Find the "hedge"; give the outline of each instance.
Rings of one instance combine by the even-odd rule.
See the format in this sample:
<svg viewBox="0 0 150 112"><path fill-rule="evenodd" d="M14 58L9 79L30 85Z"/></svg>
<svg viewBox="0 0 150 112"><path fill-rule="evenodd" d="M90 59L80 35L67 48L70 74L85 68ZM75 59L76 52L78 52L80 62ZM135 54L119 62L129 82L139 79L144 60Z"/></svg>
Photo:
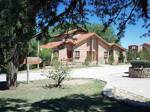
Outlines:
<svg viewBox="0 0 150 112"><path fill-rule="evenodd" d="M130 62L132 63L131 64L133 68L150 68L150 61L148 60L134 60Z"/></svg>

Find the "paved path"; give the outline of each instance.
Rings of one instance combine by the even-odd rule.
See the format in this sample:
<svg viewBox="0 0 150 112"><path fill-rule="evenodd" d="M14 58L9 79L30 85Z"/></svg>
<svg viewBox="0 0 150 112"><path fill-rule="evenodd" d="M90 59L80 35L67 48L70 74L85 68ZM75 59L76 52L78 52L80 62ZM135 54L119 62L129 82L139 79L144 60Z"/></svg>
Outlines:
<svg viewBox="0 0 150 112"><path fill-rule="evenodd" d="M143 96L146 98L150 98L150 78L127 78L128 74L124 73L129 71L128 70L129 65L120 65L112 66L108 65L104 65L101 67L95 67L83 68L73 69L71 73L70 74L71 77L76 78L91 78L103 80L118 88L123 89L123 90L131 92L138 95ZM33 70L30 74L30 80L36 80L45 79L46 77L40 74L44 74L43 70ZM19 73L18 74L18 80L21 81L25 81L26 79L26 72L21 72ZM5 75L0 75L0 81L2 81L6 80L5 77Z"/></svg>

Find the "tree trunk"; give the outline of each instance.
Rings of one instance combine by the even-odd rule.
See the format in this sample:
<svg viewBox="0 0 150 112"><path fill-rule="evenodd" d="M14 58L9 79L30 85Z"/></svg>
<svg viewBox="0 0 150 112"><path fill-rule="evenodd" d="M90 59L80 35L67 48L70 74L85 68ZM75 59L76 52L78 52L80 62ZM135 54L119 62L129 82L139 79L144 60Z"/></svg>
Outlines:
<svg viewBox="0 0 150 112"><path fill-rule="evenodd" d="M10 61L7 66L7 70L6 79L6 87L9 89L16 89L17 83L17 75L18 67L14 65L16 64L13 63L13 61Z"/></svg>

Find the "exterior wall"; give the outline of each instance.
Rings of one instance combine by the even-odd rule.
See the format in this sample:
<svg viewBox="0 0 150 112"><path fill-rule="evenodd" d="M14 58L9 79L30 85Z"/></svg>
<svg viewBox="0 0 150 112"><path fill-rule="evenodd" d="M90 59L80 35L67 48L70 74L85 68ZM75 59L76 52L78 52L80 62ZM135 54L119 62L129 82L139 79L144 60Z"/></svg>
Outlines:
<svg viewBox="0 0 150 112"><path fill-rule="evenodd" d="M67 58L67 48L65 47L64 49L60 49L58 53L59 56L58 57L59 61L65 61Z"/></svg>
<svg viewBox="0 0 150 112"><path fill-rule="evenodd" d="M114 64L118 64L119 62L119 51L120 53L119 49L115 48L113 50L114 62Z"/></svg>
<svg viewBox="0 0 150 112"><path fill-rule="evenodd" d="M123 51L124 61L125 64L127 62L127 58L126 51Z"/></svg>
<svg viewBox="0 0 150 112"><path fill-rule="evenodd" d="M109 50L108 46L103 43L100 41L98 41L98 63L100 64L104 64L108 63L108 58L106 60L104 57L105 53L104 55L104 52L108 52L108 56L109 56Z"/></svg>
<svg viewBox="0 0 150 112"><path fill-rule="evenodd" d="M74 47L74 51L73 55L74 59L73 57L74 62L78 62L81 63L85 62L86 56L87 58L87 51L92 51L93 52L94 50L95 54L95 60L92 60L92 63L96 63L97 62L96 58L97 59L98 52L97 54L98 50L97 52L98 49L97 46L98 48L97 43L97 39L93 37L94 38L91 38L87 40L86 40L77 46ZM80 58L79 59L75 59L75 51L80 51ZM92 56L93 58L93 55Z"/></svg>
<svg viewBox="0 0 150 112"><path fill-rule="evenodd" d="M66 44L66 46L67 50L72 51L73 49L73 44L70 43Z"/></svg>
<svg viewBox="0 0 150 112"><path fill-rule="evenodd" d="M143 46L141 45L139 46L138 47L138 52L142 51L143 50Z"/></svg>
<svg viewBox="0 0 150 112"><path fill-rule="evenodd" d="M79 62L80 63L84 62L87 56L87 51L91 50L90 49L90 44L91 44L89 39L85 41L76 46L74 46L73 58L74 62ZM75 51L80 51L80 58L79 59L75 59Z"/></svg>
<svg viewBox="0 0 150 112"><path fill-rule="evenodd" d="M116 48L118 47L113 47L113 52L114 60L114 64L118 64L119 62L120 53L121 51L124 57L124 61L122 62L127 62L126 56L126 52L121 50L122 49Z"/></svg>

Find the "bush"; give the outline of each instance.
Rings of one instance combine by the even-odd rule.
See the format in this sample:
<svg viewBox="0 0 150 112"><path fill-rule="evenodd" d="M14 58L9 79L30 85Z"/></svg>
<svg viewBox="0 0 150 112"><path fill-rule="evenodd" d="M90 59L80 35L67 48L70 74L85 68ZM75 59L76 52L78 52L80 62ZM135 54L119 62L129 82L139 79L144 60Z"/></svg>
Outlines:
<svg viewBox="0 0 150 112"><path fill-rule="evenodd" d="M135 52L128 51L127 54L127 59L129 62L133 60L137 60L135 59L140 58L142 60L150 60L150 52L146 51L141 51L137 53Z"/></svg>
<svg viewBox="0 0 150 112"><path fill-rule="evenodd" d="M57 53L53 53L52 59L51 62L52 67L54 65L55 67L55 62L58 62L58 54Z"/></svg>
<svg viewBox="0 0 150 112"><path fill-rule="evenodd" d="M53 62L53 66L49 72L49 74L47 76L48 78L53 80L54 82L54 87L60 87L62 83L67 77L70 71L69 67L66 65L65 65L58 61L54 61L56 62Z"/></svg>
<svg viewBox="0 0 150 112"><path fill-rule="evenodd" d="M124 62L125 58L125 57L122 52L119 57L119 62L122 63Z"/></svg>
<svg viewBox="0 0 150 112"><path fill-rule="evenodd" d="M52 52L50 49L43 49L41 50L40 51L40 56L43 61L44 64L45 62L48 66L51 60L51 56Z"/></svg>
<svg viewBox="0 0 150 112"><path fill-rule="evenodd" d="M150 61L146 60L134 60L130 62L132 63L131 64L133 68L150 68Z"/></svg>
<svg viewBox="0 0 150 112"><path fill-rule="evenodd" d="M112 54L109 56L109 64L111 64L111 66L114 62L114 58Z"/></svg>
<svg viewBox="0 0 150 112"><path fill-rule="evenodd" d="M128 62L129 62L133 60L135 60L139 57L139 53L128 51L127 54L127 58Z"/></svg>
<svg viewBox="0 0 150 112"><path fill-rule="evenodd" d="M88 66L89 66L89 65L91 62L91 56L88 55L85 60L83 64L83 65Z"/></svg>
<svg viewBox="0 0 150 112"><path fill-rule="evenodd" d="M139 56L141 60L150 60L150 52L146 51L141 51L140 53L139 51Z"/></svg>

